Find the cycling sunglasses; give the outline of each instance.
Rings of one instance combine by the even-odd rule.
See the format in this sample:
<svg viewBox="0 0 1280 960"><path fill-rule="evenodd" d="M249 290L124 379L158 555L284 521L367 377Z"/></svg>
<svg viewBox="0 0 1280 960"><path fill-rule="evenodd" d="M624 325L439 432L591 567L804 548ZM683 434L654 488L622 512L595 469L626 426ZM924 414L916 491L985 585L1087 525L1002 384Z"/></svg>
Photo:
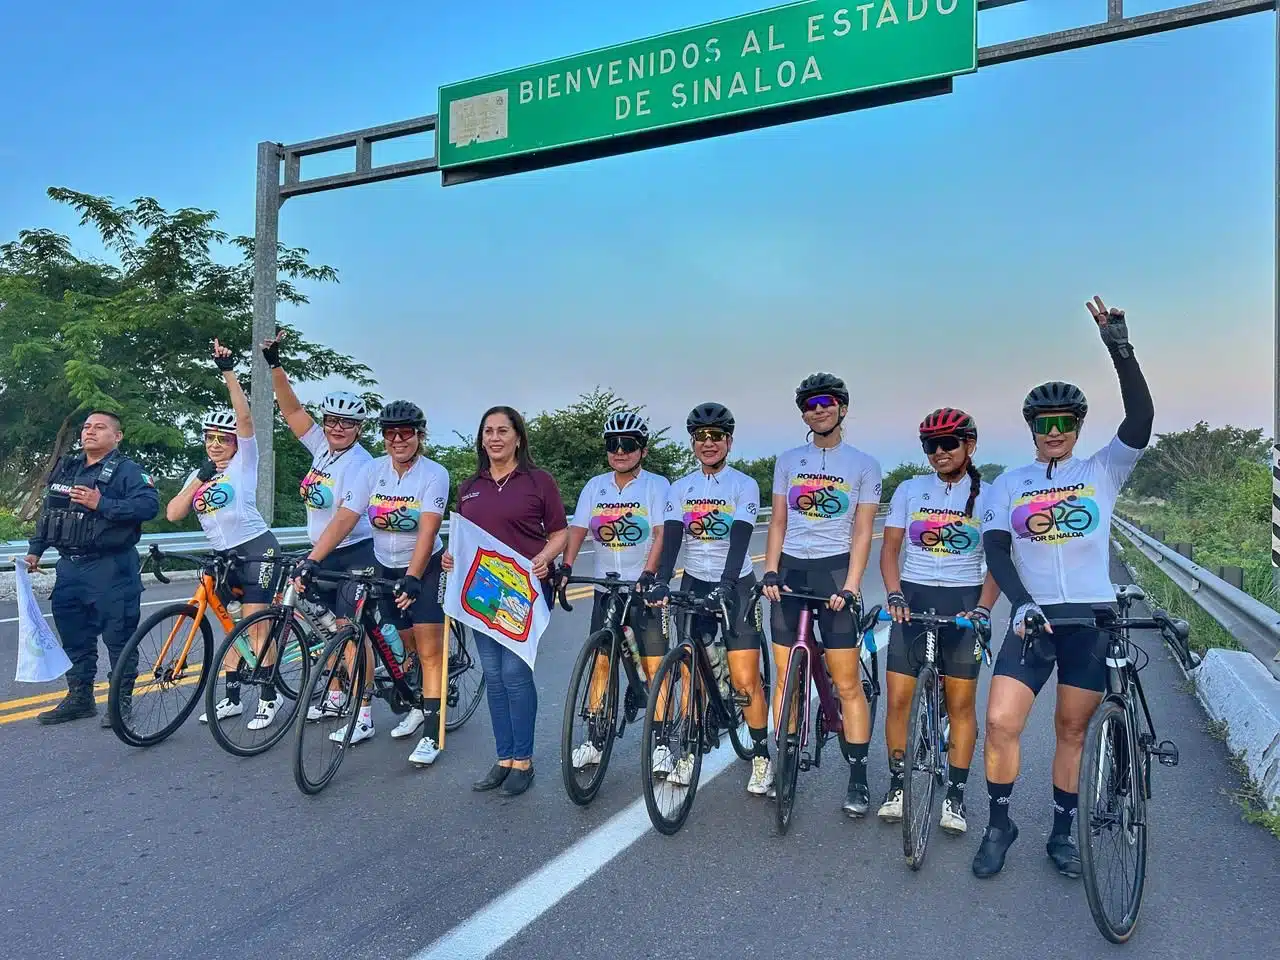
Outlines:
<svg viewBox="0 0 1280 960"><path fill-rule="evenodd" d="M805 412L812 412L822 407L826 407L839 406L839 399L829 394L824 394L807 398L803 403L803 408Z"/></svg>
<svg viewBox="0 0 1280 960"><path fill-rule="evenodd" d="M605 439L605 448L608 453L617 453L630 454L643 449L644 443L637 438L629 436L610 436Z"/></svg>
<svg viewBox="0 0 1280 960"><path fill-rule="evenodd" d="M941 450L950 452L960 448L963 442L962 439L956 436L944 436L938 437L928 438L922 441L922 446L927 455L932 455Z"/></svg>
<svg viewBox="0 0 1280 960"><path fill-rule="evenodd" d="M728 435L725 431L714 428L698 428L692 435L693 439L698 442L707 442L718 443L724 440Z"/></svg>
<svg viewBox="0 0 1280 960"><path fill-rule="evenodd" d="M361 421L354 419L336 416L332 416L326 415L323 419L323 427L331 429L358 429L361 425Z"/></svg>
<svg viewBox="0 0 1280 960"><path fill-rule="evenodd" d="M1075 415L1069 414L1037 416L1033 422L1033 431L1039 435L1048 435L1055 427L1060 434L1072 433L1078 430L1079 420Z"/></svg>
<svg viewBox="0 0 1280 960"><path fill-rule="evenodd" d="M231 433L226 433L215 431L211 431L204 434L205 441L227 445L231 444L235 442L235 435Z"/></svg>
<svg viewBox="0 0 1280 960"><path fill-rule="evenodd" d="M416 437L418 431L412 427L388 427L383 429L382 434L385 440L392 441L405 441Z"/></svg>

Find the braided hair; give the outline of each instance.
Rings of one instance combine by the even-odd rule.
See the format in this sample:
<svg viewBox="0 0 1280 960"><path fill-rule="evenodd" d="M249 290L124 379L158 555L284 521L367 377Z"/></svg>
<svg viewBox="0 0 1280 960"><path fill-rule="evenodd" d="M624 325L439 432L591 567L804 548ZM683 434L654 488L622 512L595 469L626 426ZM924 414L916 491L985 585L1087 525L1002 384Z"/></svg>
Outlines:
<svg viewBox="0 0 1280 960"><path fill-rule="evenodd" d="M966 504L964 512L964 517L972 517L973 513L973 509L981 488L982 480L981 474L970 457L967 463L966 471L971 481L970 491Z"/></svg>

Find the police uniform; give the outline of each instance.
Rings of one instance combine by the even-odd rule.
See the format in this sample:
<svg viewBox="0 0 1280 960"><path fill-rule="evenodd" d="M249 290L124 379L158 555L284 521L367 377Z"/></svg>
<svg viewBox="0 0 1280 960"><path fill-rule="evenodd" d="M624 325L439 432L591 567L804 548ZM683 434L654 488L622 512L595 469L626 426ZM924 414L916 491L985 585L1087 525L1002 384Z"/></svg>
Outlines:
<svg viewBox="0 0 1280 960"><path fill-rule="evenodd" d="M39 558L49 546L60 552L51 602L54 621L64 649L72 664L67 673L68 696L60 705L37 719L52 724L96 713L93 686L97 671L97 638L102 635L114 671L122 649L139 623L142 586L136 545L141 538L141 525L159 513L159 497L152 481L137 463L115 450L94 464L87 464L85 454L64 456L50 475L42 509L28 553ZM69 495L75 485L98 489L101 498L96 511L72 502ZM136 674L136 661L122 666L129 675Z"/></svg>

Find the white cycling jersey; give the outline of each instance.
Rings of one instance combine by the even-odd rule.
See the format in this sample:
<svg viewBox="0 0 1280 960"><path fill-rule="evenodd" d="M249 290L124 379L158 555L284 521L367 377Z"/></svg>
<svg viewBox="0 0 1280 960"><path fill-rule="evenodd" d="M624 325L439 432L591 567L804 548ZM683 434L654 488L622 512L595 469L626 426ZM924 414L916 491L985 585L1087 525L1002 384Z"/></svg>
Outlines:
<svg viewBox="0 0 1280 960"><path fill-rule="evenodd" d="M971 481L967 476L954 483L947 483L935 473L906 479L894 490L885 526L904 530L901 564L901 578L912 583L929 586L974 586L982 584L987 573L981 539L981 520L987 495L986 484L981 487L970 516L963 515L971 489Z"/></svg>
<svg viewBox="0 0 1280 960"><path fill-rule="evenodd" d="M670 483L664 477L641 469L637 475L619 489L612 471L591 478L582 488L570 525L585 529L594 543L594 577L603 578L610 572L617 573L622 580L635 580L643 572L657 529L661 529Z"/></svg>
<svg viewBox="0 0 1280 960"><path fill-rule="evenodd" d="M256 506L258 448L254 437L237 437L237 449L226 469L215 474L210 480L202 482L195 488L192 505L202 529L215 550L222 551L237 547L267 532L269 527ZM196 478L198 471L191 471L184 486Z"/></svg>
<svg viewBox="0 0 1280 960"><path fill-rule="evenodd" d="M848 553L852 536L854 513L859 505L880 503L882 468L873 457L847 443L842 443L826 450L811 443L785 451L776 460L773 482L773 495L787 498L786 529L781 552L799 559L817 559Z"/></svg>
<svg viewBox="0 0 1280 960"><path fill-rule="evenodd" d="M755 525L759 508L759 486L755 480L732 467L726 466L714 475L707 475L700 466L696 470L672 484L664 512L664 520L679 520L684 528L684 569L690 575L702 581L719 582L728 557L731 527L736 520ZM739 577L752 573L753 564L748 549Z"/></svg>
<svg viewBox="0 0 1280 960"><path fill-rule="evenodd" d="M1037 604L1115 602L1115 595L1110 574L1109 536L1114 505L1118 493L1144 451L1127 446L1118 436L1088 459L1072 458L1054 466L1051 478L1046 477L1047 465L1038 461L1006 472L995 480L984 506L983 530L999 530L1011 533L1013 562L1025 588Z"/></svg>
<svg viewBox="0 0 1280 960"><path fill-rule="evenodd" d="M434 513L443 518L448 501L450 485L448 472L441 464L422 456L418 457L402 477L397 473L391 457L387 455L372 460L364 469L348 474L349 482L343 494L341 506L364 516L371 525L375 559L384 567L407 568L414 552L421 514ZM438 532L431 551L433 555L443 550L443 541Z"/></svg>
<svg viewBox="0 0 1280 960"><path fill-rule="evenodd" d="M312 465L300 484L300 494L307 508L308 539L314 544L335 514L348 481L348 475L359 471L373 460L372 455L358 442L336 455L330 449L321 424L314 424L300 440L313 457ZM367 517L362 514L354 529L337 547L342 548L370 538L373 532Z"/></svg>

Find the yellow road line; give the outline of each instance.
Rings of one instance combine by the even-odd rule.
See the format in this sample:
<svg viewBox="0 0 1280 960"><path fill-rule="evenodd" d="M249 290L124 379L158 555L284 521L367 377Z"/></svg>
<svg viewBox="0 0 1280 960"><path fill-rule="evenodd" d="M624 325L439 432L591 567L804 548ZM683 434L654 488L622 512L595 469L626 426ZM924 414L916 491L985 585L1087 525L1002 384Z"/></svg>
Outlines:
<svg viewBox="0 0 1280 960"><path fill-rule="evenodd" d="M0 725L32 718L43 712L43 706L38 706L34 708L14 713L8 713L0 717ZM166 685L164 689L171 689L178 686L187 686L197 683L200 678L200 674L195 674L173 684ZM106 704L109 695L105 690L94 698L98 705ZM142 696L156 691L135 689L135 697ZM59 700L65 695L65 691L60 691L49 696L51 700L55 699ZM15 702L0 703L0 708L6 708L12 706ZM96 687L107 688L108 684L100 684Z"/></svg>

